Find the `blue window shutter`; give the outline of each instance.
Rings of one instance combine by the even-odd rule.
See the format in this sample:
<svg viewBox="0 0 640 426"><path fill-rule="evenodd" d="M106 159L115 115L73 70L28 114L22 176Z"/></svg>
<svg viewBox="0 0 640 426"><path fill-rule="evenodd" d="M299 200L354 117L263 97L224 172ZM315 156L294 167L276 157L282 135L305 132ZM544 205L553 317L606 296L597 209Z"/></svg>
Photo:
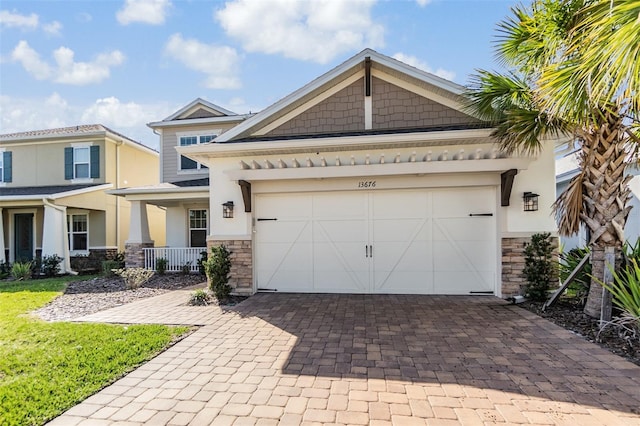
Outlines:
<svg viewBox="0 0 640 426"><path fill-rule="evenodd" d="M3 155L3 182L12 182L12 152L4 152Z"/></svg>
<svg viewBox="0 0 640 426"><path fill-rule="evenodd" d="M64 154L65 174L65 178L66 180L70 180L74 178L73 165L73 148L71 147L67 147L65 148L64 149Z"/></svg>
<svg viewBox="0 0 640 426"><path fill-rule="evenodd" d="M100 146L90 146L90 174L91 178L99 178L100 176Z"/></svg>

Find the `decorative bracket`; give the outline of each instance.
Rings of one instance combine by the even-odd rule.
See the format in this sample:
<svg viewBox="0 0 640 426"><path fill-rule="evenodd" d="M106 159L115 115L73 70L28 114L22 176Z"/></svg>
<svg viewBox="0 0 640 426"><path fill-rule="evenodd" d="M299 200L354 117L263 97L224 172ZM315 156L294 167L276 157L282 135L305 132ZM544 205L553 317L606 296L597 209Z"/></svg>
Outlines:
<svg viewBox="0 0 640 426"><path fill-rule="evenodd" d="M252 211L251 198L251 183L244 180L239 180L238 183L240 185L243 199L244 206L244 210L247 214L248 213Z"/></svg>
<svg viewBox="0 0 640 426"><path fill-rule="evenodd" d="M511 169L506 171L501 174L501 206L510 206L510 198L512 190L513 183L515 176L518 172L518 169Z"/></svg>

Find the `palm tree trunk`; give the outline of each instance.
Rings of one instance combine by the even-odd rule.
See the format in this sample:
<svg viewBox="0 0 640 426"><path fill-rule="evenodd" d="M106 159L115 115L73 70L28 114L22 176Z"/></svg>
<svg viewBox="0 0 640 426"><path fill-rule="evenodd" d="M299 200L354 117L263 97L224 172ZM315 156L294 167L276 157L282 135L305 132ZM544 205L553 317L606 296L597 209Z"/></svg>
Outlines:
<svg viewBox="0 0 640 426"><path fill-rule="evenodd" d="M585 175L583 181L583 194L584 210L581 215L581 221L591 230L591 239L589 243L592 249L592 272L593 276L587 302L584 311L592 317L599 317L602 303L602 287L595 279L602 280L605 268L604 247L613 247L616 255L616 270L620 265L618 259L622 258L622 247L625 241L624 229L631 206L628 206L630 190L627 184L631 177L625 175L625 167L628 154L626 150L622 118L615 113L605 112L598 117L596 125L582 136L584 141L582 159Z"/></svg>

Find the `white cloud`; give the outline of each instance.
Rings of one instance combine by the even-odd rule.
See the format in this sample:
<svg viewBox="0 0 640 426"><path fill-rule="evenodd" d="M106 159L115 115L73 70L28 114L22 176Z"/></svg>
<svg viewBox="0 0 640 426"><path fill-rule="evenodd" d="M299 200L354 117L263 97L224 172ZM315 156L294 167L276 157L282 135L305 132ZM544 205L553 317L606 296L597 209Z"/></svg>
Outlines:
<svg viewBox="0 0 640 426"><path fill-rule="evenodd" d="M23 30L34 30L41 28L46 34L59 36L62 25L57 21L53 21L49 23L45 23L41 24L39 16L33 12L29 15L22 15L15 11L11 12L7 10L2 10L0 13L0 27L11 28L19 28Z"/></svg>
<svg viewBox="0 0 640 426"><path fill-rule="evenodd" d="M212 89L236 89L241 87L241 82L237 75L239 66L240 58L236 50L230 47L203 43L195 39L184 39L180 33L171 35L165 47L165 53L172 58L180 62L188 68L206 74L206 78L204 81L204 86Z"/></svg>
<svg viewBox="0 0 640 426"><path fill-rule="evenodd" d="M47 34L55 36L59 36L62 28L62 24L61 23L57 21L53 21L53 22L47 24L43 24L42 28Z"/></svg>
<svg viewBox="0 0 640 426"><path fill-rule="evenodd" d="M11 56L13 61L21 63L24 69L38 80L51 80L57 83L75 85L86 85L101 82L109 77L111 68L123 64L125 57L119 50L100 54L92 62L74 62L74 51L66 47L61 47L52 52L56 64L53 66L42 60L37 52L29 46L27 42L23 40L18 43Z"/></svg>
<svg viewBox="0 0 640 426"><path fill-rule="evenodd" d="M117 12L116 17L119 23L123 25L126 25L137 22L154 25L160 25L164 23L171 4L169 0L126 0L123 8Z"/></svg>
<svg viewBox="0 0 640 426"><path fill-rule="evenodd" d="M416 2L420 7L424 7L430 3L431 3L431 0L416 0Z"/></svg>
<svg viewBox="0 0 640 426"><path fill-rule="evenodd" d="M86 12L81 12L76 15L76 19L78 22L85 23L91 22L93 18L92 19L92 15Z"/></svg>
<svg viewBox="0 0 640 426"><path fill-rule="evenodd" d="M0 94L0 108L3 112L0 116L0 134L63 127L84 124L102 124L137 141L141 142L153 148L157 148L158 138L145 124L151 121L157 121L169 115L180 107L176 105L170 105L166 102L156 102L145 104L141 104L133 102L121 102L118 98L112 97L100 99L89 105L75 105L71 104L57 93L53 93L49 97L42 99L12 97Z"/></svg>
<svg viewBox="0 0 640 426"><path fill-rule="evenodd" d="M34 30L38 28L39 24L39 18L37 14L33 13L29 15L22 15L15 11L11 12L7 10L2 10L0 13L0 26L10 28L19 28L27 30Z"/></svg>
<svg viewBox="0 0 640 426"><path fill-rule="evenodd" d="M328 0L306 1L276 0L268 1L235 0L227 2L223 8L214 15L228 35L238 39L246 51L273 54L281 54L286 57L322 63L327 63L340 54L368 47L374 48L383 46L384 29L382 25L374 23L371 17L371 9L376 0Z"/></svg>
<svg viewBox="0 0 640 426"><path fill-rule="evenodd" d="M393 58L397 59L397 60L414 67L438 76L447 80L453 81L455 77L455 72L447 70L440 68L434 69L430 67L427 63L421 60L415 56L409 55L400 52L393 55Z"/></svg>

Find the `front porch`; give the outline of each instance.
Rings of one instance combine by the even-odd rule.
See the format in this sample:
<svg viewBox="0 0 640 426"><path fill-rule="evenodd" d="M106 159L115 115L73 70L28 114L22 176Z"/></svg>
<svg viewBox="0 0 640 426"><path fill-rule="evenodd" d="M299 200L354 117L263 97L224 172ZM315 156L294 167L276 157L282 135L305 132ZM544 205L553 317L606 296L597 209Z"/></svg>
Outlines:
<svg viewBox="0 0 640 426"><path fill-rule="evenodd" d="M158 259L166 259L166 272L180 272L199 273L199 266L198 261L202 258L202 253L206 253L206 247L159 247L157 248L143 248L144 260L143 268L151 270L155 270Z"/></svg>

